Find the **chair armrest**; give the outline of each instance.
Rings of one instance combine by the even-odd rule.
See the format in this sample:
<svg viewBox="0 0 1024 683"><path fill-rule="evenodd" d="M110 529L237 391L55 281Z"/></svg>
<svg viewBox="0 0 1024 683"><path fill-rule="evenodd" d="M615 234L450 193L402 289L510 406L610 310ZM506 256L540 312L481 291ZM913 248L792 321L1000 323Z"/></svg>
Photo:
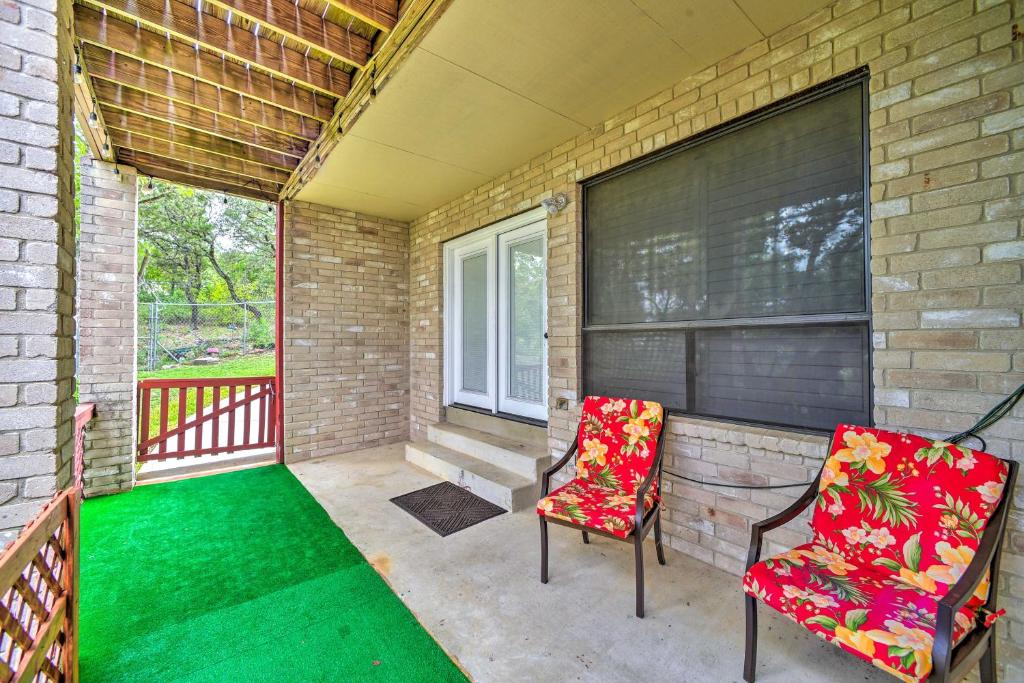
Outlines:
<svg viewBox="0 0 1024 683"><path fill-rule="evenodd" d="M1009 461L1009 470L1002 498L984 531L977 551L961 577L938 602L936 629L932 651L936 669L948 671L952 650L953 629L955 616L969 600L991 569L991 584L987 609L994 612L998 577L999 559L1009 513L1010 501L1016 480L1019 464Z"/></svg>
<svg viewBox="0 0 1024 683"><path fill-rule="evenodd" d="M1001 500L984 531L977 551L961 577L939 601L940 612L944 608L954 614L966 604L984 578L997 556L1002 542L1009 513L1009 499L1012 495L1017 473L1017 463L1010 463L1010 469ZM997 578L993 576L993 581Z"/></svg>
<svg viewBox="0 0 1024 683"><path fill-rule="evenodd" d="M759 560L764 533L784 525L795 518L814 502L818 495L818 488L821 475L821 470L800 497L787 508L774 516L752 524L750 545L748 551L746 569L748 569Z"/></svg>
<svg viewBox="0 0 1024 683"><path fill-rule="evenodd" d="M557 462L542 473L542 477L541 498L545 497L549 494L550 484L550 479L552 475L563 468L577 451L578 447L578 434L563 457Z"/></svg>
<svg viewBox="0 0 1024 683"><path fill-rule="evenodd" d="M656 452L647 476L636 491L635 504L636 526L637 534L643 527L644 507L643 503L647 491L657 477L661 486L663 455L666 439L666 434L668 426L669 410L663 408L662 421L662 428L659 434Z"/></svg>

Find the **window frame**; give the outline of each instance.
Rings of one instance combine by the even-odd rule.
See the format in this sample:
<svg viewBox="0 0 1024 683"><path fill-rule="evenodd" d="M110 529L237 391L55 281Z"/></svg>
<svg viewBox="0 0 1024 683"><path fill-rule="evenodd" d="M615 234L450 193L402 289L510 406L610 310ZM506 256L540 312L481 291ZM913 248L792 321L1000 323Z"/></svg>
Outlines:
<svg viewBox="0 0 1024 683"><path fill-rule="evenodd" d="M766 421L745 420L733 417L700 413L694 410L696 374L694 339L698 330L718 328L833 326L862 326L866 338L863 389L869 427L874 426L872 293L870 263L871 259L870 154L869 125L870 105L869 70L863 67L719 125L582 181L580 185L581 211L582 310L580 331L581 361L584 355L584 337L589 332L619 332L653 330L683 331L686 335L686 384L686 406L669 406L675 413L730 423L763 427L808 434L831 433L832 429L819 429ZM599 184L718 138L853 87L861 88L861 114L863 167L864 255L864 312L724 318L705 320L603 324L589 324L589 275L587 254L588 190ZM581 362L580 373L581 393L586 393L585 363Z"/></svg>

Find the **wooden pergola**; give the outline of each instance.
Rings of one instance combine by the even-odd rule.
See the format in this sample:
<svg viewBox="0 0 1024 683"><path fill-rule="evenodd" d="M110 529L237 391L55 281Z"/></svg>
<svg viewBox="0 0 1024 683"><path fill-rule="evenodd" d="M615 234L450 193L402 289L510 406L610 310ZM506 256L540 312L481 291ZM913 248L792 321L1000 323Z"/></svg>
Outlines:
<svg viewBox="0 0 1024 683"><path fill-rule="evenodd" d="M399 27L399 0L75 0L75 106L94 157L134 166L142 175L267 201L278 200L285 185L319 164L320 156L361 108L360 100L374 96L383 66L434 1L408 0L400 13L409 27Z"/></svg>

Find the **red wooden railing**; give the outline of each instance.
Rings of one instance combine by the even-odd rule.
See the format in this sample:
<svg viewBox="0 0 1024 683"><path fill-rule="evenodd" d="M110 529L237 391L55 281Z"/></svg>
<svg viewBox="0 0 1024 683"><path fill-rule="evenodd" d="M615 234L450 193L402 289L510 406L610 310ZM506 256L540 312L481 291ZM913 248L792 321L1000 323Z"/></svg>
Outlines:
<svg viewBox="0 0 1024 683"><path fill-rule="evenodd" d="M87 403L77 406L75 414L74 439L73 468L73 485L81 489L83 482L86 426L95 414L95 404Z"/></svg>
<svg viewBox="0 0 1024 683"><path fill-rule="evenodd" d="M140 435L138 449L138 460L143 461L213 454L224 454L244 450L276 446L277 427L276 390L274 376L260 377L185 379L147 379L139 382L138 393ZM169 407L171 395L177 397L177 418L173 427ZM156 433L152 434L151 419L154 409L159 412ZM195 400L195 414L188 415L187 404L190 394Z"/></svg>

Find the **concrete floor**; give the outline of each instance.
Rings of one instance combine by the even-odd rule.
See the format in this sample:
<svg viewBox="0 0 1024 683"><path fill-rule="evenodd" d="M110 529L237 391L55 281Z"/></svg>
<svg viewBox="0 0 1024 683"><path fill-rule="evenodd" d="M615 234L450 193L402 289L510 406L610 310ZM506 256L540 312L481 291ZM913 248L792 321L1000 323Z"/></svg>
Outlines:
<svg viewBox="0 0 1024 683"><path fill-rule="evenodd" d="M629 544L593 537L591 546L583 546L580 534L559 526L550 526L550 583L539 583L539 529L533 510L501 515L443 539L389 501L391 497L436 483L437 479L405 462L403 445L393 445L291 465L292 470L444 648L478 682L547 681L722 682L742 680L744 619L739 578L669 549L667 567L658 566L652 544L647 552L647 614L642 621L634 616L633 550ZM893 678L762 607L758 683L891 682Z"/></svg>

